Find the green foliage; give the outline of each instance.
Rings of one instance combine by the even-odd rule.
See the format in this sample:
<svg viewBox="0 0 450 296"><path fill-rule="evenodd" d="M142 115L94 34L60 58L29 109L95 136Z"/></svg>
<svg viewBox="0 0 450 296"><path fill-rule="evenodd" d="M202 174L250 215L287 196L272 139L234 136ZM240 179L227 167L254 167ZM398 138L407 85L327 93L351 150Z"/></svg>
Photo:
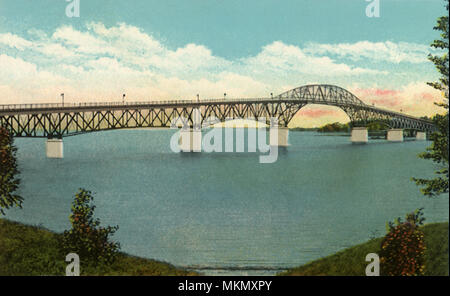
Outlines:
<svg viewBox="0 0 450 296"><path fill-rule="evenodd" d="M109 237L118 230L118 226L101 227L99 219L94 219L94 214L95 206L91 204L94 198L90 192L80 188L72 203L71 214L69 218L72 228L63 232L61 247L64 255L72 252L78 254L81 262L87 262L95 264L101 263L106 264L112 263L116 257L120 247L119 243L109 241Z"/></svg>
<svg viewBox="0 0 450 296"><path fill-rule="evenodd" d="M15 193L19 187L20 181L18 177L19 172L17 162L16 155L17 149L14 145L13 138L6 128L0 127L0 215L5 215L4 209L8 209L13 206L22 207L23 198Z"/></svg>
<svg viewBox="0 0 450 296"><path fill-rule="evenodd" d="M324 125L317 129L318 132L349 132L351 128L350 127L349 123L347 123L343 124L338 122L334 122L334 123ZM371 122L366 125L368 130L368 131L372 132L373 131L379 131L386 130L386 125L382 123L378 122Z"/></svg>
<svg viewBox="0 0 450 296"><path fill-rule="evenodd" d="M323 126L318 129L318 132L348 132L349 130L349 125L347 124L342 124L338 122L334 122L336 123L327 124Z"/></svg>
<svg viewBox="0 0 450 296"><path fill-rule="evenodd" d="M432 142L431 146L427 148L427 152L421 153L418 157L425 159L430 159L438 164L439 168L435 173L439 176L430 180L429 179L413 178L417 185L424 186L421 190L422 193L427 196L435 196L444 193L448 193L449 183L448 156L448 139L449 129L448 112L444 115L440 115L438 114L433 117L434 124L438 127L438 131L431 134L430 139Z"/></svg>
<svg viewBox="0 0 450 296"><path fill-rule="evenodd" d="M365 276L365 270L368 264L365 260L366 255L370 253L380 254L381 244L383 238L376 238L355 246L348 248L326 257L312 261L306 264L289 270L279 275L312 276L322 275L333 276ZM427 224L420 227L424 234L426 247L425 254L425 276L448 276L449 272L448 227L448 222L438 223Z"/></svg>
<svg viewBox="0 0 450 296"><path fill-rule="evenodd" d="M371 122L367 124L367 128L369 132L372 131L382 131L387 129L386 125L382 123L378 122Z"/></svg>
<svg viewBox="0 0 450 296"><path fill-rule="evenodd" d="M290 130L288 131L316 131L319 129L315 127L311 128L297 127L293 127L288 129Z"/></svg>
<svg viewBox="0 0 450 296"><path fill-rule="evenodd" d="M425 266L425 250L424 233L419 227L424 221L422 209L419 209L414 212L407 215L405 223L400 218L396 219L394 223L389 222L387 226L388 230L388 234L384 238L381 245L380 259L382 275L397 276L410 276L423 275Z"/></svg>
<svg viewBox="0 0 450 296"><path fill-rule="evenodd" d="M447 0L446 9L447 12L445 16L439 17L437 21L437 25L432 29L436 30L441 31L441 40L434 40L430 47L444 50L443 56L435 55L429 55L429 60L433 62L441 75L439 82L429 82L428 84L439 90L443 92L447 102L442 105L448 109L448 103L449 75L449 58L448 54L449 46L449 4Z"/></svg>
<svg viewBox="0 0 450 296"><path fill-rule="evenodd" d="M441 76L438 82L430 82L429 85L443 92L444 102L436 104L446 109L444 116L438 114L433 117L433 121L439 130L431 134L430 138L432 145L428 147L426 152L420 154L419 157L432 160L439 165L440 169L436 171L437 177L431 180L425 179L413 178L417 185L424 186L420 191L427 196L433 196L448 192L449 184L448 158L449 152L448 144L449 126L448 114L449 80L449 58L448 54L449 48L449 37L448 33L449 25L449 16L448 18L449 5L447 0L447 15L439 18L434 29L442 32L440 40L435 40L431 45L432 47L445 50L442 56L434 55L429 54L429 59L434 63Z"/></svg>
<svg viewBox="0 0 450 296"><path fill-rule="evenodd" d="M425 253L425 276L449 276L449 245L448 241L449 235L449 227L448 223L428 224L423 227L421 227L424 233L425 237L425 244L426 248Z"/></svg>
<svg viewBox="0 0 450 296"><path fill-rule="evenodd" d="M31 226L15 222L9 221L5 219L0 219L0 276L65 275L65 270L68 263L64 261L65 255L61 257L60 248L60 242L62 238L62 234L52 232L41 227ZM83 265L80 270L81 275L87 276L94 275L137 275L160 276L175 276L198 275L198 274L183 269L177 268L170 264L149 259L134 257L120 252L113 264Z"/></svg>

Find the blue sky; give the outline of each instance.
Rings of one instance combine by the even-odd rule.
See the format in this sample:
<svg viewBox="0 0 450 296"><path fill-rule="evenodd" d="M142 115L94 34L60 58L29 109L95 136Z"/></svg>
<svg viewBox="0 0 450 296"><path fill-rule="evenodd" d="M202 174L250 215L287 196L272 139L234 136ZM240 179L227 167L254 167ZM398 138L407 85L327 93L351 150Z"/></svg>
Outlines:
<svg viewBox="0 0 450 296"><path fill-rule="evenodd" d="M68 18L65 13L68 2L61 0L0 0L0 103L57 102L60 93L65 92L67 101L115 100L125 93L134 100L190 98L200 93L202 97L220 97L225 92L231 97L267 96L272 92L276 94L294 87L310 83L331 83L349 89L366 102L420 116L437 112L433 103L441 95L424 83L438 78L434 65L428 61L429 44L440 35L432 29L437 18L444 14L444 0L380 0L380 18L367 18L365 11L369 3L364 0L266 0L253 1L222 0L146 1L80 0L80 18ZM324 121L345 119L343 114L323 107L311 107L310 118Z"/></svg>
<svg viewBox="0 0 450 296"><path fill-rule="evenodd" d="M380 0L380 18L366 18L365 9L368 3L363 0L246 0L134 0L128 1L106 0L80 0L81 11L80 18L67 19L64 10L67 3L63 0L0 0L0 32L12 32L23 33L33 27L49 32L62 25L72 25L80 29L87 22L101 22L107 26L111 26L121 22L141 28L146 32L161 38L168 47L175 48L191 43L207 45L214 54L228 58L236 58L257 53L261 47L276 40L296 45L302 45L307 42L330 43L355 42L360 40L381 41L402 41L428 44L437 36L430 30L443 11L443 0Z"/></svg>

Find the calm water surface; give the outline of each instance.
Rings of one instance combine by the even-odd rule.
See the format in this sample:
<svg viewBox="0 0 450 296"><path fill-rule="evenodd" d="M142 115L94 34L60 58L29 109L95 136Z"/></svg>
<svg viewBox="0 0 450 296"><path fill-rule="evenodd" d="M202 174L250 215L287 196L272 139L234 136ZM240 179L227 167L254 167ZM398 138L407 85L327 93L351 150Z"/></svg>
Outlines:
<svg viewBox="0 0 450 296"><path fill-rule="evenodd" d="M25 199L23 210L8 210L7 218L25 223L43 226L60 233L69 227L70 204L78 188L82 187L95 192L96 215L104 224L119 225L121 229L113 236L122 244L122 250L131 254L166 261L178 266L189 267L208 274L270 275L286 268L299 265L384 234L386 222L421 207L425 208L426 222L448 221L449 198L430 199L422 196L410 177L432 177L434 166L432 162L418 159L417 154L423 151L431 142L416 142L390 143L377 139L366 145L352 145L347 137L337 135L323 136L313 132L290 132L290 147L281 151L277 162L270 164L259 164L259 153L221 153L179 154L171 152L169 143L174 130L123 130L87 134L64 139L64 159L46 159L45 154L45 141L41 139L17 139L22 182L20 193Z"/></svg>

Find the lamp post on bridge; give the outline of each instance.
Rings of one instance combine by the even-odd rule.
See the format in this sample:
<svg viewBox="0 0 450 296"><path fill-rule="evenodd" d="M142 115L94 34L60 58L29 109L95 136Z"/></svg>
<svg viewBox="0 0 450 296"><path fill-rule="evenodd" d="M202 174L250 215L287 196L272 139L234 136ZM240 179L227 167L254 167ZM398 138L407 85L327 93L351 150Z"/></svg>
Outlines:
<svg viewBox="0 0 450 296"><path fill-rule="evenodd" d="M226 93L224 93L224 99L226 99Z"/></svg>
<svg viewBox="0 0 450 296"><path fill-rule="evenodd" d="M122 103L124 104L126 94L123 94L122 99Z"/></svg>
<svg viewBox="0 0 450 296"><path fill-rule="evenodd" d="M64 106L64 93L61 93L62 102L62 106Z"/></svg>

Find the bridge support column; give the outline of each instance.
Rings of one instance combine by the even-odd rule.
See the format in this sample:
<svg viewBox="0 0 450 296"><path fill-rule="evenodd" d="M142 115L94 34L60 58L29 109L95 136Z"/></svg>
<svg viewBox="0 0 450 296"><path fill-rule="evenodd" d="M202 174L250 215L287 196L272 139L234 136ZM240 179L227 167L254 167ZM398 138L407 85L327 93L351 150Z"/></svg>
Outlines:
<svg viewBox="0 0 450 296"><path fill-rule="evenodd" d="M417 131L416 136L416 140L426 140L426 132Z"/></svg>
<svg viewBox="0 0 450 296"><path fill-rule="evenodd" d="M351 131L351 142L357 144L363 144L368 142L368 131L366 127L353 127Z"/></svg>
<svg viewBox="0 0 450 296"><path fill-rule="evenodd" d="M289 129L286 127L279 127L275 126L270 128L269 137L269 142L270 146L286 147L289 146L288 140L289 136Z"/></svg>
<svg viewBox="0 0 450 296"><path fill-rule="evenodd" d="M387 135L387 140L393 142L403 142L403 129L390 129L392 130L388 130Z"/></svg>
<svg viewBox="0 0 450 296"><path fill-rule="evenodd" d="M61 139L48 139L46 142L46 154L47 158L63 158L63 140Z"/></svg>
<svg viewBox="0 0 450 296"><path fill-rule="evenodd" d="M202 134L201 129L190 129L186 130L182 129L180 132L180 150L183 152L201 152L202 150Z"/></svg>

